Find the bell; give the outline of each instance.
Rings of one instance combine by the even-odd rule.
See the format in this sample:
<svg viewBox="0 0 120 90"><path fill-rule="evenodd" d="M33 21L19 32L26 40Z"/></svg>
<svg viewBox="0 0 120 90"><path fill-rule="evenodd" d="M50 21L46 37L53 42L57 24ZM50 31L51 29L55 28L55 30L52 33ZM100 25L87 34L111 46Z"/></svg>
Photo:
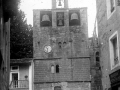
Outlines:
<svg viewBox="0 0 120 90"><path fill-rule="evenodd" d="M76 19L78 19L78 15L75 13L74 12L71 16L71 20Z"/></svg>
<svg viewBox="0 0 120 90"><path fill-rule="evenodd" d="M49 16L45 14L45 15L42 16L42 21L50 21Z"/></svg>
<svg viewBox="0 0 120 90"><path fill-rule="evenodd" d="M59 0L59 2L58 6L62 6L61 1L62 0Z"/></svg>
<svg viewBox="0 0 120 90"><path fill-rule="evenodd" d="M60 26L63 25L62 20L59 20L58 26L59 24Z"/></svg>

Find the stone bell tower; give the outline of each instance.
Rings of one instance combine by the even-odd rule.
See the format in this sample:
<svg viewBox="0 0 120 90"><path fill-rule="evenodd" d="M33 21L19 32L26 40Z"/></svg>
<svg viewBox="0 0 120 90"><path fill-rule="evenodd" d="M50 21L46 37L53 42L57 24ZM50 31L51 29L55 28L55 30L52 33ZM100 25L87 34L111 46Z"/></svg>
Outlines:
<svg viewBox="0 0 120 90"><path fill-rule="evenodd" d="M33 37L34 57L34 90L62 90L70 89L73 90L80 90L84 88L83 90L90 90L90 64L88 48L88 34L87 13L87 8L68 8L68 0L52 0L52 9L39 9L33 10Z"/></svg>

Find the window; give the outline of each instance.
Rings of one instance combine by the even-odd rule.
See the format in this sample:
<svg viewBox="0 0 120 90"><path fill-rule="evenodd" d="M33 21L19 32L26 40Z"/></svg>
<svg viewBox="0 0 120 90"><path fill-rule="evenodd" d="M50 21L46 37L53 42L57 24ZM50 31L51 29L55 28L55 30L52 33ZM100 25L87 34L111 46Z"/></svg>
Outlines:
<svg viewBox="0 0 120 90"><path fill-rule="evenodd" d="M111 8L111 12L113 12L115 7L115 1L114 0L110 0Z"/></svg>
<svg viewBox="0 0 120 90"><path fill-rule="evenodd" d="M11 71L15 71L19 70L19 67L17 66L11 66Z"/></svg>
<svg viewBox="0 0 120 90"><path fill-rule="evenodd" d="M101 68L100 65L100 61L99 52L96 52L96 65L100 71Z"/></svg>
<svg viewBox="0 0 120 90"><path fill-rule="evenodd" d="M57 17L57 26L64 26L64 12L58 12L56 13Z"/></svg>
<svg viewBox="0 0 120 90"><path fill-rule="evenodd" d="M62 90L61 87L62 86L56 86L55 85L54 90Z"/></svg>
<svg viewBox="0 0 120 90"><path fill-rule="evenodd" d="M56 73L59 73L59 65L56 65Z"/></svg>
<svg viewBox="0 0 120 90"><path fill-rule="evenodd" d="M115 0L106 0L107 6L107 18L109 19L115 10Z"/></svg>
<svg viewBox="0 0 120 90"><path fill-rule="evenodd" d="M62 43L60 42L58 42L59 49L63 48L62 47Z"/></svg>
<svg viewBox="0 0 120 90"><path fill-rule="evenodd" d="M17 72L11 72L10 75L10 79L11 87L14 88L18 88L19 73Z"/></svg>
<svg viewBox="0 0 120 90"><path fill-rule="evenodd" d="M40 26L43 27L47 27L52 26L52 12L50 11L40 11Z"/></svg>
<svg viewBox="0 0 120 90"><path fill-rule="evenodd" d="M117 37L116 37L111 40L113 47L113 51L114 61L116 65L118 63L118 59L117 48Z"/></svg>
<svg viewBox="0 0 120 90"><path fill-rule="evenodd" d="M72 26L76 25L80 25L80 14L79 10L73 9L75 10L69 10L69 25Z"/></svg>
<svg viewBox="0 0 120 90"><path fill-rule="evenodd" d="M54 73L55 69L54 70L54 65L51 65L51 73Z"/></svg>
<svg viewBox="0 0 120 90"><path fill-rule="evenodd" d="M119 47L118 42L118 33L116 31L109 39L110 50L110 54L111 66L112 69L117 66L119 65L119 50L118 45Z"/></svg>
<svg viewBox="0 0 120 90"><path fill-rule="evenodd" d="M96 62L100 62L99 57L99 52L96 52Z"/></svg>
<svg viewBox="0 0 120 90"><path fill-rule="evenodd" d="M59 68L60 68L58 64L56 66L52 65L51 66L51 73L59 73Z"/></svg>

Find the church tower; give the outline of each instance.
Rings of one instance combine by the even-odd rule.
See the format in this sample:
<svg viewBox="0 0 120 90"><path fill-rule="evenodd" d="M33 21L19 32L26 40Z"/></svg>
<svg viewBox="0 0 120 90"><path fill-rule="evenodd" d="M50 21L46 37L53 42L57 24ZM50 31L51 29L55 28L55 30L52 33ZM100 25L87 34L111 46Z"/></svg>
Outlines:
<svg viewBox="0 0 120 90"><path fill-rule="evenodd" d="M69 8L68 1L69 0L52 0L52 9L37 9L33 10L33 38L34 58L34 90L48 90L46 89L53 90L64 90L68 89L75 90L73 89L80 90L83 88L83 90L90 90L90 64L88 46L88 34L87 13L87 8Z"/></svg>

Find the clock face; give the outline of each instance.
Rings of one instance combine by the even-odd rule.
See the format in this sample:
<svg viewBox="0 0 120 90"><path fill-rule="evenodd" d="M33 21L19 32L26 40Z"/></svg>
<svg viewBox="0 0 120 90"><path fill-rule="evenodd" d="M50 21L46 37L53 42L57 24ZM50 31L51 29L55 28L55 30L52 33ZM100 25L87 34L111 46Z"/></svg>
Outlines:
<svg viewBox="0 0 120 90"><path fill-rule="evenodd" d="M46 46L45 45L44 50L46 53L50 53L52 49L51 46Z"/></svg>

